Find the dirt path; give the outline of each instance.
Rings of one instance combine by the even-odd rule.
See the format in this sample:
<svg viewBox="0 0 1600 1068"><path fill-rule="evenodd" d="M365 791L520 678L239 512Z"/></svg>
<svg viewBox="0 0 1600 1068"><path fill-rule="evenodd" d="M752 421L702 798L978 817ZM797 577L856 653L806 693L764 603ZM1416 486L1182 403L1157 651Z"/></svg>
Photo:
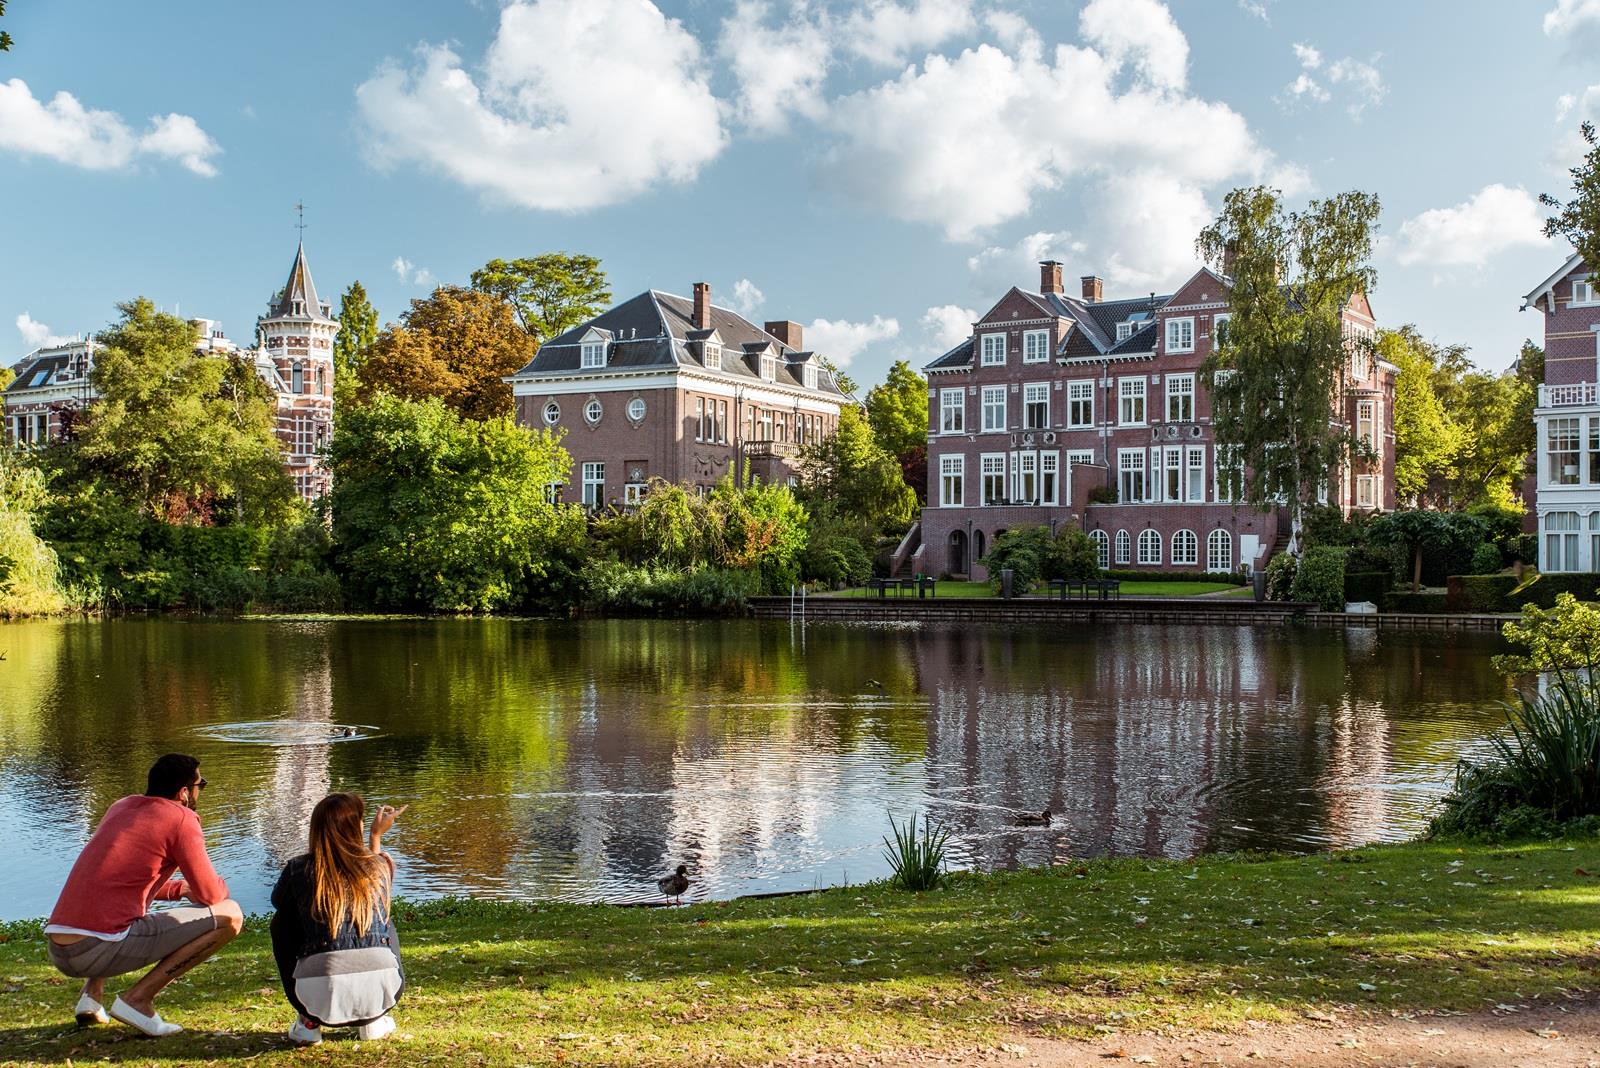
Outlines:
<svg viewBox="0 0 1600 1068"><path fill-rule="evenodd" d="M1311 1068L1600 1068L1600 999L1557 1003L1510 1004L1477 1014L1381 1017L1350 1014L1314 1015L1294 1024L1258 1025L1236 1033L1196 1033L1146 1036L1108 1035L1085 1041L1065 1041L1022 1036L989 1047L884 1062L897 1068L931 1068L943 1065L1015 1065L1019 1068L1116 1068L1121 1065L1194 1066L1307 1066Z"/></svg>

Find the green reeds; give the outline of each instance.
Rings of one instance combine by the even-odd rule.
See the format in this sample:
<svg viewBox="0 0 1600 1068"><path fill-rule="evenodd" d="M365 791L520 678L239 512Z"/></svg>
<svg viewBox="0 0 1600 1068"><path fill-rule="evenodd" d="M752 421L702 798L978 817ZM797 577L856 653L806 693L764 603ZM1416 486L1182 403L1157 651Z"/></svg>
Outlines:
<svg viewBox="0 0 1600 1068"><path fill-rule="evenodd" d="M945 851L950 832L942 823L925 818L919 828L917 813L912 813L905 825L898 825L890 814L891 835L884 838L884 854L893 871L891 884L909 891L935 890L944 880Z"/></svg>

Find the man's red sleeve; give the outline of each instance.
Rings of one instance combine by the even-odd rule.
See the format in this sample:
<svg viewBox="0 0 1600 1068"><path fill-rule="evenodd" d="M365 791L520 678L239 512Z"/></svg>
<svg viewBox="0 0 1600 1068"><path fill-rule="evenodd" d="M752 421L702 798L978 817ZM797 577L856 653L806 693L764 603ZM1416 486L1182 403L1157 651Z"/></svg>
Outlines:
<svg viewBox="0 0 1600 1068"><path fill-rule="evenodd" d="M175 859L182 874L186 897L194 904L204 906L214 905L228 898L228 886L216 872L208 856L198 819L190 818L183 821L175 844ZM164 893L172 884L161 888Z"/></svg>

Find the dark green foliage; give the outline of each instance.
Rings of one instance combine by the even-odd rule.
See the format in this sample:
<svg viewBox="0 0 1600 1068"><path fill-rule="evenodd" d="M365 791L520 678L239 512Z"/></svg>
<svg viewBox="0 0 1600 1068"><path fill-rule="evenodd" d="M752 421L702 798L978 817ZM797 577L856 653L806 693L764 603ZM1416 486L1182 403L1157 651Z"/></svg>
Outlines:
<svg viewBox="0 0 1600 1068"><path fill-rule="evenodd" d="M1242 586L1250 583L1250 577L1242 572L1162 571L1158 570L1112 569L1105 570L1103 577L1123 581L1162 582L1225 583Z"/></svg>
<svg viewBox="0 0 1600 1068"><path fill-rule="evenodd" d="M1386 612L1431 614L1446 612L1446 595L1442 593L1393 591L1385 595L1379 603L1380 610Z"/></svg>
<svg viewBox="0 0 1600 1068"><path fill-rule="evenodd" d="M581 573L582 603L591 611L611 615L677 616L734 614L742 609L747 598L760 592L758 574L752 571L698 565L685 568L657 567L627 564L616 560L595 560L584 566Z"/></svg>
<svg viewBox="0 0 1600 1068"><path fill-rule="evenodd" d="M1117 490L1111 486L1100 485L1091 488L1087 495L1087 503L1092 504L1117 504L1118 496Z"/></svg>
<svg viewBox="0 0 1600 1068"><path fill-rule="evenodd" d="M536 342L541 344L600 313L611 300L611 293L599 260L589 255L556 252L508 261L495 258L470 275L472 288L504 300L515 312L522 327Z"/></svg>
<svg viewBox="0 0 1600 1068"><path fill-rule="evenodd" d="M1016 590L1026 591L1042 580L1061 579L1076 581L1092 580L1100 577L1095 543L1079 529L1068 526L1053 536L1046 526L1016 528L996 537L988 554L982 562L989 572L992 584L998 589L1001 569L1013 570Z"/></svg>
<svg viewBox="0 0 1600 1068"><path fill-rule="evenodd" d="M1414 509L1387 513L1372 520L1367 530L1371 543L1405 552L1410 565L1409 578L1414 584L1440 586L1449 575L1467 573L1472 569L1473 553L1489 534L1490 524L1479 516L1466 513L1445 513L1427 510Z"/></svg>
<svg viewBox="0 0 1600 1068"><path fill-rule="evenodd" d="M1498 572L1502 566L1502 554L1500 549L1491 542L1482 542L1473 551L1471 559L1471 574L1490 574Z"/></svg>
<svg viewBox="0 0 1600 1068"><path fill-rule="evenodd" d="M1527 604L1546 610L1554 608L1560 595L1566 593L1589 602L1600 596L1600 573L1564 573L1542 574L1531 572L1522 579L1506 574L1450 576L1447 581L1447 604L1450 611L1503 613L1520 611Z"/></svg>
<svg viewBox="0 0 1600 1068"><path fill-rule="evenodd" d="M1343 609L1346 548L1322 545L1309 548L1300 559L1291 587L1291 600L1315 603L1325 611L1337 611Z"/></svg>
<svg viewBox="0 0 1600 1068"><path fill-rule="evenodd" d="M892 841L886 835L884 855L892 869L891 884L908 891L917 892L937 889L945 879L944 864L949 831L942 823L925 818L919 831L917 815L913 812L904 826L899 825L890 817Z"/></svg>
<svg viewBox="0 0 1600 1068"><path fill-rule="evenodd" d="M1477 575L1451 576L1447 579L1446 605L1449 611L1471 613L1499 613L1513 610L1511 595L1522 582L1515 575L1503 574L1481 574Z"/></svg>
<svg viewBox="0 0 1600 1068"><path fill-rule="evenodd" d="M831 508L824 507L812 510L806 547L799 557L802 580L820 582L829 587L855 585L865 581L872 573L874 539L869 525L843 516Z"/></svg>
<svg viewBox="0 0 1600 1068"><path fill-rule="evenodd" d="M1466 513L1482 520L1485 528L1485 539L1499 550L1502 562L1492 570L1508 565L1518 558L1524 533L1523 526L1525 513L1519 509L1503 507L1489 502L1482 502L1466 509Z"/></svg>
<svg viewBox="0 0 1600 1068"><path fill-rule="evenodd" d="M1537 564L1538 556L1538 534L1530 532L1521 534L1509 543L1509 547L1506 551L1510 558L1510 562L1520 561L1532 565Z"/></svg>
<svg viewBox="0 0 1600 1068"><path fill-rule="evenodd" d="M1280 553L1270 561L1266 570L1266 599L1276 601L1286 601L1292 599L1292 589L1297 570L1298 561L1296 557L1288 553Z"/></svg>
<svg viewBox="0 0 1600 1068"><path fill-rule="evenodd" d="M1393 586L1393 574L1388 571L1350 571L1351 560L1347 557L1344 581L1344 601L1349 602L1370 602L1377 605Z"/></svg>
<svg viewBox="0 0 1600 1068"><path fill-rule="evenodd" d="M1572 198L1564 203L1550 194L1540 194L1540 203L1557 211L1545 221L1544 232L1547 237L1566 239L1590 265L1600 263L1600 139L1593 124L1587 120L1580 123L1579 132L1588 147L1582 160L1569 170L1572 177Z"/></svg>
<svg viewBox="0 0 1600 1068"><path fill-rule="evenodd" d="M805 445L801 454L801 497L811 509L829 505L843 515L860 519L875 529L903 533L919 505L916 493L906 483L899 460L879 443L872 426L855 406L842 407L835 434Z"/></svg>

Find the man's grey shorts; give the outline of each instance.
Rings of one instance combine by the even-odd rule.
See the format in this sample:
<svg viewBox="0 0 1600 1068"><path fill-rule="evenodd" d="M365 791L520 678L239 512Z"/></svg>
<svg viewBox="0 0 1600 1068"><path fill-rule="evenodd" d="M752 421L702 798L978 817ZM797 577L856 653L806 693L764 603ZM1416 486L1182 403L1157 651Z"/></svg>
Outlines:
<svg viewBox="0 0 1600 1068"><path fill-rule="evenodd" d="M87 937L68 945L58 945L47 937L48 953L51 963L65 975L75 978L107 978L133 971L160 960L189 943L216 929L217 921L211 907L181 907L146 914L134 922L123 939L116 941Z"/></svg>

